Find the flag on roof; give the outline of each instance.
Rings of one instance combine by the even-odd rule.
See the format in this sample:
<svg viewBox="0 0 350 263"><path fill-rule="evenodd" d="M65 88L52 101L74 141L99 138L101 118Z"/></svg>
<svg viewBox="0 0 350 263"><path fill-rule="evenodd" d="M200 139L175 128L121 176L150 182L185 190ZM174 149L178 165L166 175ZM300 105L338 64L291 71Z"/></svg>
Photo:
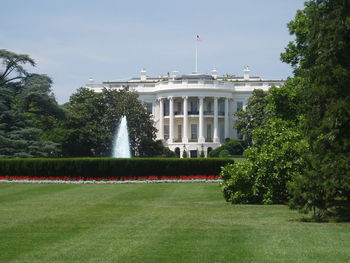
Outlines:
<svg viewBox="0 0 350 263"><path fill-rule="evenodd" d="M203 38L198 35L197 34L197 39L196 37L197 41L203 41Z"/></svg>

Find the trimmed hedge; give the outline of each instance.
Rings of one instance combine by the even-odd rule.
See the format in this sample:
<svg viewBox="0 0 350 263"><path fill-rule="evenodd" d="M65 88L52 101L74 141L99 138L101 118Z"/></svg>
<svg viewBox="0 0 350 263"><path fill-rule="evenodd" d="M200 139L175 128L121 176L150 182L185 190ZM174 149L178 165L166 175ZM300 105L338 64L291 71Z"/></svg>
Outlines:
<svg viewBox="0 0 350 263"><path fill-rule="evenodd" d="M222 167L229 163L233 163L233 159L224 159L220 158L210 159L200 159L156 158L133 158L127 159L105 158L58 158L54 159L0 159L0 176L22 176L45 177L68 177L95 178L127 177L150 176L173 176L196 175L219 175Z"/></svg>

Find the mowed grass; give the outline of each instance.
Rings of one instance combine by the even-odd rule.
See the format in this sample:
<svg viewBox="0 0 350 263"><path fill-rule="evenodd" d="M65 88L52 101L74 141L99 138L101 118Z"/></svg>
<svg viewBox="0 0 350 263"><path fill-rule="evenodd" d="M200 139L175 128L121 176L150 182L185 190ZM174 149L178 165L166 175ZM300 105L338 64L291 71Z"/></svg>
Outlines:
<svg viewBox="0 0 350 263"><path fill-rule="evenodd" d="M285 206L232 205L225 202L217 184L182 184L92 185L54 185L32 184L0 184L0 262L202 262L319 262L350 262L350 223L306 223L295 220L301 217L297 212L291 211Z"/></svg>

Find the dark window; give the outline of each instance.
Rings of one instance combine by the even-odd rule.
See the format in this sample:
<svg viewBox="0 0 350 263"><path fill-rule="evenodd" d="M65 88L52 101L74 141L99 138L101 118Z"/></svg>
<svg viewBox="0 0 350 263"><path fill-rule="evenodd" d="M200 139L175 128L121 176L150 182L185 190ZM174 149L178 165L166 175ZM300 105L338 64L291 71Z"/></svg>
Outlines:
<svg viewBox="0 0 350 263"><path fill-rule="evenodd" d="M207 112L211 112L212 104L211 100L210 102L209 100L207 103Z"/></svg>
<svg viewBox="0 0 350 263"><path fill-rule="evenodd" d="M153 104L152 103L148 103L146 104L146 108L148 112L148 113L152 114L152 108Z"/></svg>
<svg viewBox="0 0 350 263"><path fill-rule="evenodd" d="M225 111L225 106L224 101L220 100L218 103L218 106L219 110L218 108L219 114L220 115L224 115Z"/></svg>
<svg viewBox="0 0 350 263"><path fill-rule="evenodd" d="M176 113L178 114L182 114L182 103L181 102L177 102L177 108Z"/></svg>
<svg viewBox="0 0 350 263"><path fill-rule="evenodd" d="M191 103L191 112L192 114L196 114L198 111L198 101L196 101L192 100Z"/></svg>
<svg viewBox="0 0 350 263"><path fill-rule="evenodd" d="M169 139L169 125L164 125L164 139Z"/></svg>
<svg viewBox="0 0 350 263"><path fill-rule="evenodd" d="M175 149L175 153L177 158L180 158L180 148L176 147Z"/></svg>
<svg viewBox="0 0 350 263"><path fill-rule="evenodd" d="M193 158L197 158L198 156L198 151L196 150L191 150L190 153L190 157Z"/></svg>
<svg viewBox="0 0 350 263"><path fill-rule="evenodd" d="M198 138L197 133L197 124L191 124L191 139L196 139Z"/></svg>
<svg viewBox="0 0 350 263"><path fill-rule="evenodd" d="M237 104L237 111L241 110L242 108L243 110L243 102L242 101L238 101Z"/></svg>
<svg viewBox="0 0 350 263"><path fill-rule="evenodd" d="M169 102L164 102L164 116L169 116Z"/></svg>
<svg viewBox="0 0 350 263"><path fill-rule="evenodd" d="M207 149L207 155L209 158L209 154L212 150L211 146L210 148L209 146Z"/></svg>
<svg viewBox="0 0 350 263"><path fill-rule="evenodd" d="M207 127L207 139L212 139L212 129L211 124L208 124Z"/></svg>
<svg viewBox="0 0 350 263"><path fill-rule="evenodd" d="M178 125L178 139L181 139L182 137L182 125Z"/></svg>

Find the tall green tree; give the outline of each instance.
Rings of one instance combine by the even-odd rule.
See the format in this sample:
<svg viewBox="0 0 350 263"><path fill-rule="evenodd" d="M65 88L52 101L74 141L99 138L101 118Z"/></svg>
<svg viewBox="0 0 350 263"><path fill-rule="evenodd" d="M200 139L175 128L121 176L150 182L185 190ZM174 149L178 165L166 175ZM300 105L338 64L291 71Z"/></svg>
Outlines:
<svg viewBox="0 0 350 263"><path fill-rule="evenodd" d="M297 208L304 212L313 211L316 218L326 215L343 215L350 219L350 87L350 0L314 0L305 2L305 8L297 12L295 19L288 24L289 32L295 36L295 40L290 42L281 57L284 62L291 64L294 69L295 76L303 79L303 87L301 91L301 97L305 98L307 102L304 106L304 110L302 126L302 131L310 146L310 151L304 157L308 164L303 174L295 178L295 182L290 186L293 196L290 207Z"/></svg>
<svg viewBox="0 0 350 263"><path fill-rule="evenodd" d="M122 116L125 115L127 119L131 145L131 149L136 156L144 156L148 150L143 148L148 145L147 141L155 139L155 129L150 115L145 108L142 102L138 100L138 94L125 89L119 90L104 89L101 93L96 93L91 90L84 88L80 88L76 93L72 95L69 102L66 106L68 113L68 118L64 127L67 131L65 142L63 142L65 154L69 156L111 156L113 138Z"/></svg>
<svg viewBox="0 0 350 263"><path fill-rule="evenodd" d="M58 152L57 144L47 140L42 140L43 128L47 124L47 120L44 121L45 125L37 125L29 115L36 116L36 119L42 118L42 112L33 114L32 110L35 107L26 107L23 105L30 103L31 105L34 101L34 97L38 98L38 92L34 92L33 88L29 88L28 82L35 76L40 77L40 75L30 75L22 66L28 64L34 66L35 62L27 55L18 54L5 50L0 50L0 146L0 157L4 158L19 157L39 157L56 156ZM36 107L46 111L52 108L53 104L56 108L56 112L59 112L59 107L54 99L45 88L48 88L43 83L37 82L36 89L42 89L40 96L41 100L36 100ZM51 80L45 76L46 81L51 85ZM50 96L50 103L43 103ZM30 90L31 97L25 94Z"/></svg>
<svg viewBox="0 0 350 263"><path fill-rule="evenodd" d="M299 120L296 102L296 95L298 92L299 87L294 79L289 79L283 87L279 88L271 88L266 97L266 102L264 120L261 126L257 127L252 130L252 139L254 143L244 152L246 160L242 162L228 165L222 169L221 177L224 181L222 184L223 193L226 200L233 203L286 203L290 196L287 190L287 185L295 176L300 174L305 165L304 161L300 155L309 147L303 138L298 125ZM250 107L254 108L253 103ZM283 97L283 101L279 100Z"/></svg>
<svg viewBox="0 0 350 263"><path fill-rule="evenodd" d="M234 114L238 119L234 123L234 127L238 130L240 134L245 136L245 140L247 141L248 145L252 145L252 134L253 130L260 127L264 122L266 114L265 111L267 103L266 97L268 93L260 89L255 89L252 94L248 101L246 108L238 111Z"/></svg>
<svg viewBox="0 0 350 263"><path fill-rule="evenodd" d="M0 49L0 61L2 68L1 66L0 75L0 85L15 81L18 81L22 79L26 76L28 75L28 72L24 69L23 65L28 64L32 66L35 66L35 61L25 54L17 54L13 52L4 49Z"/></svg>

